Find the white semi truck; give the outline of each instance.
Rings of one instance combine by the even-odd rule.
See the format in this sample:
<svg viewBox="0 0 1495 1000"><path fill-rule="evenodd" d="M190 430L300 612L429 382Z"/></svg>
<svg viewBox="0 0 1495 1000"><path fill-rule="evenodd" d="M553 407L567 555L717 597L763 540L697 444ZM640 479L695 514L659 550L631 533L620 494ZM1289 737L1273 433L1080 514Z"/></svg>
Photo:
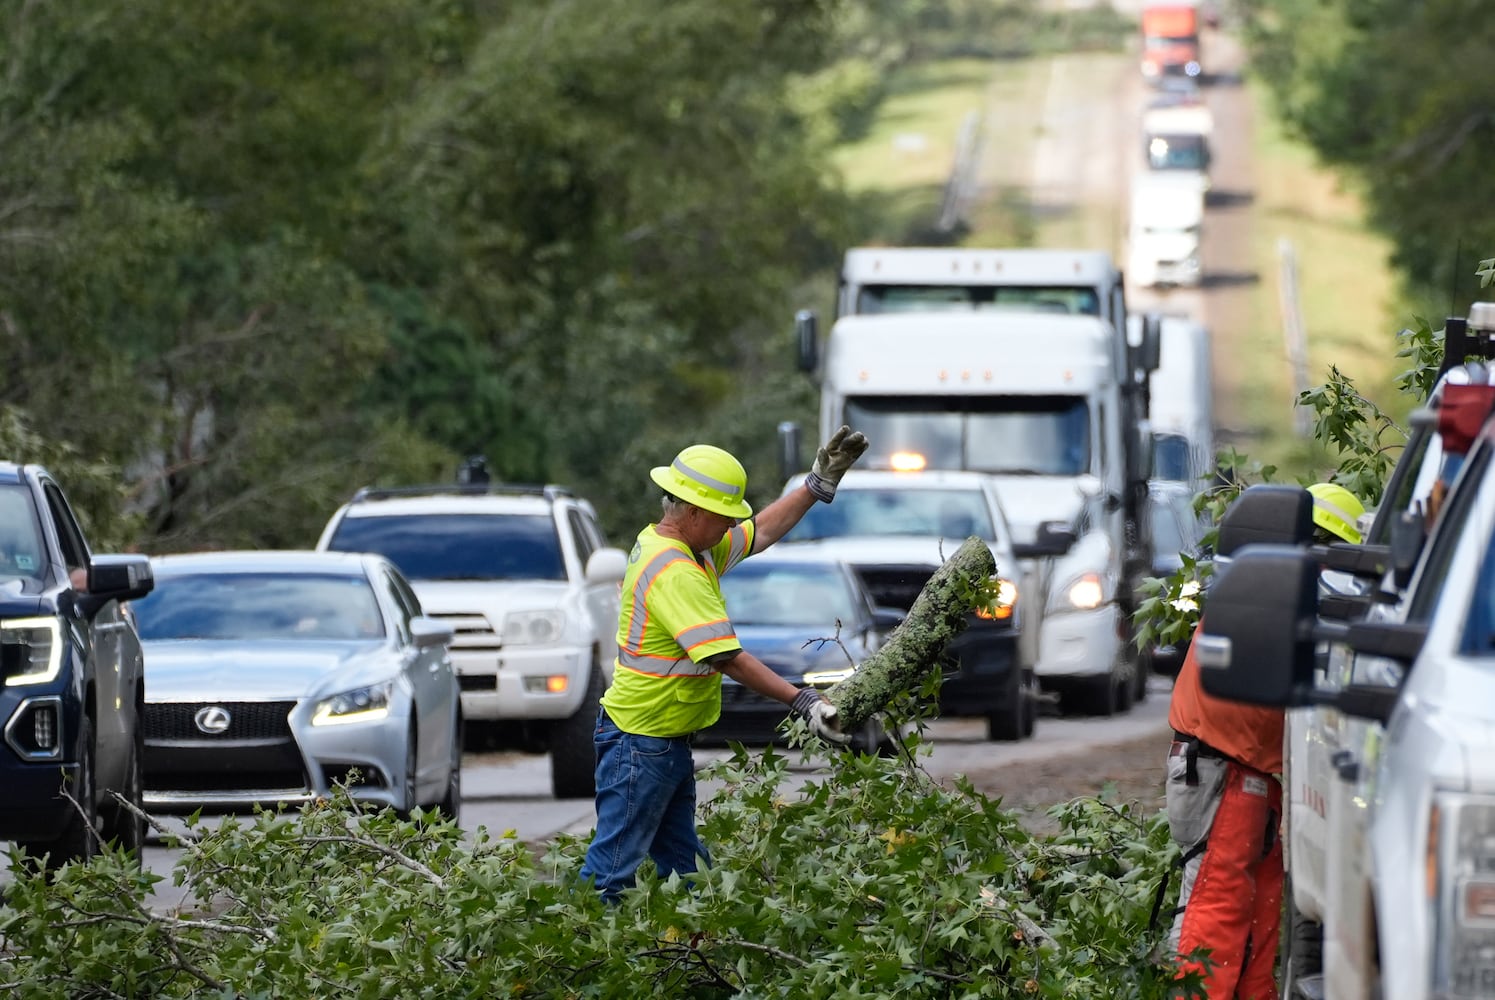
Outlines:
<svg viewBox="0 0 1495 1000"><path fill-rule="evenodd" d="M860 465L915 473L928 469L969 469L992 475L1022 556L1053 556L1052 567L1035 566L1025 575L1045 607L1032 667L1042 688L1058 694L1064 706L1088 713L1109 714L1129 708L1140 687L1135 646L1129 641L1133 581L1128 575L1129 533L1125 499L1137 474L1129 450L1136 428L1128 414L1132 380L1118 376L1115 358L1118 335L1109 322L1096 316L1003 310L938 313L911 312L841 317L830 333L822 368L821 429L847 424L866 433L871 444ZM801 365L816 370L815 339L805 338Z"/></svg>
<svg viewBox="0 0 1495 1000"><path fill-rule="evenodd" d="M1160 336L1156 322L1147 321L1135 347L1128 345L1124 278L1108 252L1087 250L871 247L850 249L845 256L837 301L838 317L822 378L821 429L873 418L857 408L859 362L881 362L898 336L906 340L899 350L927 362L934 332L952 330L940 366L948 372L989 369L1004 376L1031 364L1062 373L1064 362L1084 356L1087 369L1098 356L1116 396L1101 415L1119 437L1114 446L1088 456L1097 466L1064 488L1068 501L1052 519L1071 518L1083 528L1105 523L1107 544L1082 540L1071 560L1112 561L1103 590L1118 605L1125 668L1133 678L1133 690L1115 695L1127 703L1146 694L1146 680L1130 639L1131 617L1141 580L1150 573L1151 555L1147 509L1147 479L1152 460L1146 408L1146 376L1157 367ZM1035 545L1037 521L1022 512L1047 510L1049 481L1036 474L1007 475L999 492L1020 544ZM1060 445L1038 426L1045 420L1060 423L1055 413L1011 425L1005 446L1029 452L1040 468L1056 458L1044 452ZM814 313L800 312L796 324L801 370L818 372L819 335ZM1047 339L1047 332L1071 328L1083 318L1100 346L1076 349ZM925 455L928 468L983 468L970 455ZM1008 382L984 381L962 387L970 397L1004 395ZM856 340L851 334L874 328L893 331L886 349ZM908 401L917 411L920 397L932 393L954 394L955 387L908 386ZM1026 330L994 350L986 331L998 328ZM897 427L898 394L884 391L884 414ZM1075 499L1074 485L1088 482L1095 495L1087 505ZM1004 442L986 442L980 420L976 421L974 445L1000 449ZM1054 648L1038 655L1053 664L1066 646L1056 634ZM850 319L886 317L888 323L843 325ZM881 426L859 428L888 440ZM1103 711L1109 703L1102 699L1088 704ZM1040 395L1013 383L1020 395ZM1059 575L1067 568L1062 560L1052 568ZM973 369L976 356L989 359Z"/></svg>

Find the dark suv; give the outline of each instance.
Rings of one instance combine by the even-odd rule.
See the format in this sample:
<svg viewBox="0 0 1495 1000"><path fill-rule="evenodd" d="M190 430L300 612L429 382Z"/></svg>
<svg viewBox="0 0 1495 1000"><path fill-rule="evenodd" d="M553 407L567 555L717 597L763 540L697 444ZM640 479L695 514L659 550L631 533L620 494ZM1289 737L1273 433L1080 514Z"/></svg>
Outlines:
<svg viewBox="0 0 1495 1000"><path fill-rule="evenodd" d="M49 866L88 857L97 852L98 836L137 851L144 836L144 822L113 799L112 790L138 806L141 798L141 708L144 694L142 653L136 630L121 602L147 594L153 587L153 572L145 555L93 556L59 485L40 466L0 463L0 728L4 745L0 750L0 839L13 840L33 856L47 855Z"/></svg>

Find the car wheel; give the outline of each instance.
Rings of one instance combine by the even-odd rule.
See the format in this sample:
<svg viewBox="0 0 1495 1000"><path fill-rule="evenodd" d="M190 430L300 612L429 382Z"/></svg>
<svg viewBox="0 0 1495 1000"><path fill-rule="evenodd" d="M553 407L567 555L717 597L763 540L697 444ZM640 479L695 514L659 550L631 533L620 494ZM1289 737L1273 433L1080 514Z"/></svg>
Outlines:
<svg viewBox="0 0 1495 1000"><path fill-rule="evenodd" d="M100 832L103 840L113 842L117 846L138 856L144 845L146 834L146 821L142 815L115 801L111 798L102 812L106 818ZM127 768L124 786L120 791L124 798L138 810L143 806L143 774L144 742L143 731L138 726Z"/></svg>
<svg viewBox="0 0 1495 1000"><path fill-rule="evenodd" d="M1134 694L1134 704L1140 704L1147 701L1149 680L1153 672L1152 667L1152 658L1150 653L1139 653L1136 658L1136 662Z"/></svg>
<svg viewBox="0 0 1495 1000"><path fill-rule="evenodd" d="M413 716L410 723L401 787L400 804L396 810L401 817L407 819L412 817L419 807L417 798L418 786L417 778L418 758L418 733L416 723Z"/></svg>
<svg viewBox="0 0 1495 1000"><path fill-rule="evenodd" d="M571 716L556 723L551 736L549 753L551 762L553 796L558 799L589 798L595 796L595 754L592 736L603 686L602 674L599 665L594 661L590 673L586 692L579 707Z"/></svg>
<svg viewBox="0 0 1495 1000"><path fill-rule="evenodd" d="M1021 736L1024 740L1030 738L1035 734L1040 704L1040 689L1035 675L1032 670L1024 672L1024 701L1022 731Z"/></svg>
<svg viewBox="0 0 1495 1000"><path fill-rule="evenodd" d="M1133 668L1120 677L1114 679L1115 692L1114 701L1117 714L1124 714L1130 711L1134 703L1135 679L1137 671Z"/></svg>
<svg viewBox="0 0 1495 1000"><path fill-rule="evenodd" d="M452 745L452 755L445 794L437 805L437 809L444 818L455 824L460 822L462 753L464 724L459 712L455 721Z"/></svg>
<svg viewBox="0 0 1495 1000"><path fill-rule="evenodd" d="M1294 901L1291 879L1289 874L1284 881L1284 894L1287 912L1283 925L1283 935L1279 963L1281 979L1281 996L1286 1000L1300 1000L1309 995L1299 988L1306 981L1322 975L1322 928L1320 924L1307 917L1299 910Z"/></svg>
<svg viewBox="0 0 1495 1000"><path fill-rule="evenodd" d="M30 842L20 845L27 854L39 859L44 855L46 870L54 870L71 861L87 861L98 854L100 818L96 800L95 769L95 751L92 721L85 712L81 719L78 739L79 765L73 780L62 789L76 801L77 807L69 803L66 824L58 837L52 840Z"/></svg>
<svg viewBox="0 0 1495 1000"><path fill-rule="evenodd" d="M1013 668L1009 673L1002 704L987 716L988 739L995 741L1016 741L1022 739L1028 699L1024 684L1022 671Z"/></svg>

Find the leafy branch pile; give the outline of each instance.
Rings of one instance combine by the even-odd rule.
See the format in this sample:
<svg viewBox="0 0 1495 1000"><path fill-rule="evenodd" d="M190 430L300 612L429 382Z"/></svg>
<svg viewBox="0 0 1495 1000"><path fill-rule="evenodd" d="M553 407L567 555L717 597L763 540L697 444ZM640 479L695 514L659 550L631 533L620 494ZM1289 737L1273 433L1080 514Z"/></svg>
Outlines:
<svg viewBox="0 0 1495 1000"><path fill-rule="evenodd" d="M0 992L15 998L194 997L716 997L1164 997L1171 972L1150 960L1157 938L1147 927L1153 893L1174 852L1163 821L1093 799L1056 807L1061 833L1035 839L1012 816L968 786L944 789L909 760L848 756L797 789L785 754L738 751L709 774L726 785L701 811L715 865L688 885L676 876L657 881L646 863L639 885L611 908L577 878L585 842L562 836L539 858L522 842L481 832L470 842L451 824L356 811L342 795L299 812L227 819L215 828L192 823L174 879L192 890L198 908L178 915L148 909L153 876L116 851L47 877L19 874L0 912Z"/></svg>

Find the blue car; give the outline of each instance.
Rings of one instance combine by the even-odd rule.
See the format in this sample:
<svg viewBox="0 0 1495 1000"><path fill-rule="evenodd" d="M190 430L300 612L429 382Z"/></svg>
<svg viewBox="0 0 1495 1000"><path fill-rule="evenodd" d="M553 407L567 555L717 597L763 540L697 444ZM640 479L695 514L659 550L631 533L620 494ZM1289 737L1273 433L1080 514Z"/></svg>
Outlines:
<svg viewBox="0 0 1495 1000"><path fill-rule="evenodd" d="M138 851L145 834L143 818L118 802L113 792L138 809L142 798L141 714L144 696L142 647L124 602L147 595L154 585L147 556L94 556L59 484L40 466L0 463L0 728L4 744L0 754L0 840L12 841L51 867L97 854L100 837Z"/></svg>
<svg viewBox="0 0 1495 1000"><path fill-rule="evenodd" d="M774 549L741 562L721 579L729 615L744 648L793 685L826 688L847 676L880 647L885 636L902 618L901 610L878 608L854 571L844 562L790 549ZM787 707L724 677L721 720L700 734L701 743L741 742L750 745L783 744L778 727L787 715ZM886 735L880 721L871 721L853 735L853 747L868 753L886 749Z"/></svg>

